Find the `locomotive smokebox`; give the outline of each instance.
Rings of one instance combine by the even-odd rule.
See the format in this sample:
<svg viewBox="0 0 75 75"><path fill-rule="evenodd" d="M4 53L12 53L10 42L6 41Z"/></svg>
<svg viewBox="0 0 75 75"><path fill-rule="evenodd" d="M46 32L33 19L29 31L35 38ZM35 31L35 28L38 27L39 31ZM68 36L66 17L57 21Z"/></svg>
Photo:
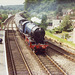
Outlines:
<svg viewBox="0 0 75 75"><path fill-rule="evenodd" d="M43 43L44 38L45 34L45 32L43 28L38 28L34 31L34 35L33 36L35 41L36 39L37 44L38 42Z"/></svg>

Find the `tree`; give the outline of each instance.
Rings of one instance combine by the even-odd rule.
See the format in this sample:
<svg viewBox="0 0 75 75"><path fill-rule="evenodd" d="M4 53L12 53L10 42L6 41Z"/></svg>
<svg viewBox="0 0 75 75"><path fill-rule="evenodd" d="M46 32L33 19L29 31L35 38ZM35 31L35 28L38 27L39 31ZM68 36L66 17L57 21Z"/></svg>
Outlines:
<svg viewBox="0 0 75 75"><path fill-rule="evenodd" d="M5 14L4 14L2 14L2 22L9 16Z"/></svg>
<svg viewBox="0 0 75 75"><path fill-rule="evenodd" d="M32 4L35 4L39 1L37 0L25 0L24 4L25 2L25 10L29 10L27 9L30 8Z"/></svg>
<svg viewBox="0 0 75 75"><path fill-rule="evenodd" d="M0 9L4 9L4 8L1 4Z"/></svg>
<svg viewBox="0 0 75 75"><path fill-rule="evenodd" d="M57 8L57 10L55 12L56 15L62 16L62 9L63 9L61 5L60 4Z"/></svg>
<svg viewBox="0 0 75 75"><path fill-rule="evenodd" d="M46 29L48 25L46 22L47 20L47 15L45 14L42 15L42 20L40 26L41 27L46 30Z"/></svg>
<svg viewBox="0 0 75 75"><path fill-rule="evenodd" d="M45 14L43 14L42 17L42 23L46 23L47 19L47 15Z"/></svg>
<svg viewBox="0 0 75 75"><path fill-rule="evenodd" d="M73 30L72 21L70 20L70 16L65 16L65 17L62 22L61 25L61 26L64 31L68 31L71 30L69 31Z"/></svg>

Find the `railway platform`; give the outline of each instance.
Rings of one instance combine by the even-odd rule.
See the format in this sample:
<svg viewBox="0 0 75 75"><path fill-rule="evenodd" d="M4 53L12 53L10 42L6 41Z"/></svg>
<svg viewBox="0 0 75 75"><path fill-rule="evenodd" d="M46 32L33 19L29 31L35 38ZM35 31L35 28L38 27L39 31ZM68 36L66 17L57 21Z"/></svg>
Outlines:
<svg viewBox="0 0 75 75"><path fill-rule="evenodd" d="M4 30L0 30L0 38L3 40L1 44L0 42L0 75L8 75L7 60L6 54L5 41L5 31Z"/></svg>

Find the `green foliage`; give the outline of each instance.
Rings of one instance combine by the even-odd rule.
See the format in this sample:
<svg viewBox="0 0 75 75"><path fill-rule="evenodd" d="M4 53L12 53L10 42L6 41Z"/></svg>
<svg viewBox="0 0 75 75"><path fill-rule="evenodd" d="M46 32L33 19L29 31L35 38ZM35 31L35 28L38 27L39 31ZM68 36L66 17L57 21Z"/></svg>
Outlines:
<svg viewBox="0 0 75 75"><path fill-rule="evenodd" d="M5 20L8 16L9 15L3 14L2 15L2 22L6 21Z"/></svg>
<svg viewBox="0 0 75 75"><path fill-rule="evenodd" d="M62 30L67 31L72 31L73 30L72 21L70 20L70 16L65 16L65 17L62 22L61 24Z"/></svg>
<svg viewBox="0 0 75 75"><path fill-rule="evenodd" d="M24 10L24 5L9 5L5 6L0 6L0 10L6 10L4 11L11 10Z"/></svg>
<svg viewBox="0 0 75 75"><path fill-rule="evenodd" d="M49 32L54 34L55 32L54 28L53 30L49 30Z"/></svg>
<svg viewBox="0 0 75 75"><path fill-rule="evenodd" d="M25 0L25 10L27 10L31 7L30 6L34 7L32 6L35 5L38 1L39 0ZM32 5L32 4L33 4L33 5Z"/></svg>
<svg viewBox="0 0 75 75"><path fill-rule="evenodd" d="M47 15L45 14L43 14L42 17L42 23L46 23L47 19Z"/></svg>
<svg viewBox="0 0 75 75"><path fill-rule="evenodd" d="M64 2L68 3L66 2L75 2L74 0L55 0L59 3Z"/></svg>
<svg viewBox="0 0 75 75"><path fill-rule="evenodd" d="M5 20L8 16L5 14L3 14L1 15L2 19L0 21L0 27L3 28L3 23L1 23L5 21Z"/></svg>
<svg viewBox="0 0 75 75"><path fill-rule="evenodd" d="M73 30L73 27L71 19L70 21L70 16L65 16L65 17L62 22L60 26L57 27L50 31L50 33L62 33L60 32L65 31L69 32Z"/></svg>
<svg viewBox="0 0 75 75"><path fill-rule="evenodd" d="M44 12L42 11L48 12L48 10L55 10L56 3L55 5L54 0L26 0L25 3L25 9L28 11L35 12L39 13L40 12Z"/></svg>
<svg viewBox="0 0 75 75"><path fill-rule="evenodd" d="M8 13L12 14L15 14L16 13L24 10L24 5L10 5L6 6L0 6L0 14L10 14Z"/></svg>
<svg viewBox="0 0 75 75"><path fill-rule="evenodd" d="M46 29L48 25L48 23L46 23L47 19L47 15L45 14L42 15L42 20L40 26L41 27L46 30Z"/></svg>
<svg viewBox="0 0 75 75"><path fill-rule="evenodd" d="M62 33L62 28L60 27L55 27L54 29L49 31L51 33Z"/></svg>
<svg viewBox="0 0 75 75"><path fill-rule="evenodd" d="M73 30L72 20L71 22L70 17L71 16L65 16L65 17L62 22L61 25L55 28L51 31L49 32L54 33L62 33L60 32L65 31L69 32Z"/></svg>
<svg viewBox="0 0 75 75"><path fill-rule="evenodd" d="M69 39L71 36L67 33L65 34L63 34L61 38L65 39Z"/></svg>
<svg viewBox="0 0 75 75"><path fill-rule="evenodd" d="M65 40L56 36L52 34L48 31L46 31L46 35L48 38L52 38L54 40L59 41L59 42L64 44L70 46L70 47L75 49L75 44L73 42Z"/></svg>
<svg viewBox="0 0 75 75"><path fill-rule="evenodd" d="M40 12L45 12L48 13L48 11L54 11L55 12L55 15L59 14L58 15L62 15L62 9L64 8L65 9L65 8L71 8L71 9L75 7L75 1L74 0L25 0L25 8L29 12L33 13L33 12L35 12L39 14ZM56 12L55 11L56 11Z"/></svg>
<svg viewBox="0 0 75 75"><path fill-rule="evenodd" d="M42 23L38 25L45 30L46 30L46 29L48 25L47 23Z"/></svg>
<svg viewBox="0 0 75 75"><path fill-rule="evenodd" d="M71 37L71 36L68 35L70 34L65 34L65 39L67 39Z"/></svg>
<svg viewBox="0 0 75 75"><path fill-rule="evenodd" d="M1 12L3 13L1 14L7 14L9 12L5 10Z"/></svg>
<svg viewBox="0 0 75 75"><path fill-rule="evenodd" d="M31 20L30 15L28 12L24 12L26 13L21 14L22 17L30 21Z"/></svg>
<svg viewBox="0 0 75 75"><path fill-rule="evenodd" d="M63 15L62 10L63 9L61 5L58 5L56 10L55 13L57 15L62 16Z"/></svg>
<svg viewBox="0 0 75 75"><path fill-rule="evenodd" d="M55 33L61 33L62 32L62 28L61 27L57 27L54 29Z"/></svg>

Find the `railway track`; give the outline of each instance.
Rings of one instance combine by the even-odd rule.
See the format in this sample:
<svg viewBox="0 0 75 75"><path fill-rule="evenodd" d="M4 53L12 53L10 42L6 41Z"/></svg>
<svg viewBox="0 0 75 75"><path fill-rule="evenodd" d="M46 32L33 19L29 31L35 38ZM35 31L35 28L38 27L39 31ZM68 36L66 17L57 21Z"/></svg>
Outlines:
<svg viewBox="0 0 75 75"><path fill-rule="evenodd" d="M68 75L64 69L57 63L51 58L46 54L38 54L36 55L29 47L29 51L30 49L32 56L33 54L36 59L37 60L38 60L40 64L41 64L44 69L45 70L47 70L45 71L49 74L47 75ZM25 44L28 46L26 42ZM24 40L24 39L23 38L23 40Z"/></svg>
<svg viewBox="0 0 75 75"><path fill-rule="evenodd" d="M34 58L35 56L35 58L38 62L38 64L42 64L41 65L45 72L46 70L47 74L45 75L68 75L64 70L64 69L59 66L53 59L52 61L52 57L51 59L48 55L45 54L43 55L41 54L42 55L37 55L29 48L27 43L25 42L24 42L30 52L33 56ZM23 41L25 39L21 37ZM19 33L19 35L20 35L20 34ZM26 55L26 54L25 53L25 55Z"/></svg>
<svg viewBox="0 0 75 75"><path fill-rule="evenodd" d="M61 48L49 42L48 41L49 48L56 51L61 54L65 56L67 58L75 62L75 54L73 54L73 53Z"/></svg>
<svg viewBox="0 0 75 75"><path fill-rule="evenodd" d="M52 75L50 73L48 73L48 71L43 67L41 65L36 57L37 57L35 53L33 53L33 51L29 48L28 44L24 41L24 38L20 36L20 33L18 32L19 36L21 38L21 41L23 41L23 45L21 43L18 42L19 43L19 45L22 45L21 47L21 49L23 49L23 53L24 53L25 58L26 58L27 62L32 72L33 72L33 75ZM23 45L26 45L27 48L25 48ZM34 68L36 67L37 69ZM18 39L19 41L20 39ZM35 61L37 61L37 63ZM38 63L38 66L37 66ZM30 62L32 62L30 63ZM40 68L40 70L39 69ZM30 60L29 60L30 59ZM40 66L40 67L39 66ZM39 68L38 68L39 67ZM37 71L38 70L38 71Z"/></svg>
<svg viewBox="0 0 75 75"><path fill-rule="evenodd" d="M52 75L67 75L67 74L58 64L47 55L43 55L45 56L38 56L38 58L43 62L41 63L45 65L45 66L51 74Z"/></svg>
<svg viewBox="0 0 75 75"><path fill-rule="evenodd" d="M13 25L14 21L12 21L11 20L13 20L13 18L10 20L9 19L10 22L7 23L6 30L7 28L6 33L6 35L7 39L6 37L7 41L6 39L7 43L6 41L7 51L8 63L9 75L34 75L31 70L32 69L28 63L28 61L25 57L21 49L22 48L20 48L15 36L16 34L15 35L16 31L14 31L15 26L14 28ZM39 62L42 66L43 69L45 69L43 70L47 72L47 75L69 75L64 71L63 67L62 69L61 66L60 66L51 58L46 54L42 55L37 55L31 51L31 54L35 56L33 57L37 58L35 59L39 61ZM12 24L11 25L11 26L8 25Z"/></svg>
<svg viewBox="0 0 75 75"><path fill-rule="evenodd" d="M35 56L39 62L46 71L48 74L49 75L68 75L64 69L62 68L60 67L62 66L60 66L51 58L46 54L41 55L43 54L39 55L37 55L34 53Z"/></svg>
<svg viewBox="0 0 75 75"><path fill-rule="evenodd" d="M10 21L9 19L10 23L9 21L7 25L6 35L7 39L6 37L7 40L6 41L7 53L7 57L8 65L9 75L32 75L32 74L28 65L26 62L26 61L19 47L17 41L16 43L15 31L13 29L13 23L12 19L13 21L13 17ZM11 24L11 27L8 26ZM12 29L9 29L10 28Z"/></svg>

